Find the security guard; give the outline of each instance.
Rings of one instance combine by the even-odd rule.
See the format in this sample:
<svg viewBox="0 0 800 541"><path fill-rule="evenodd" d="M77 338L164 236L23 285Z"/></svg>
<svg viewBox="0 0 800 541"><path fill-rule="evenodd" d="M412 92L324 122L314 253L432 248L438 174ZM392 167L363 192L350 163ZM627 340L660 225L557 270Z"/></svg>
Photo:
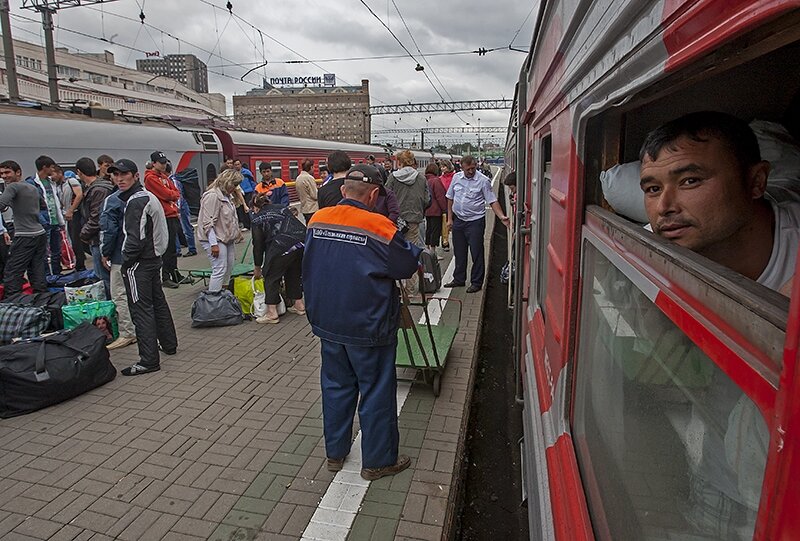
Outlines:
<svg viewBox="0 0 800 541"><path fill-rule="evenodd" d="M328 470L340 471L351 447L353 418L360 394L359 416L362 433L362 478L372 480L400 472L410 465L409 456L398 456L399 433L397 424L395 363L400 302L395 280L409 278L418 268L419 248L407 242L387 217L371 212L379 195L385 193L379 171L370 165L356 165L347 172L343 186L344 198L338 205L324 208L315 213L308 226L303 266L303 286L308 317L314 334L321 338L321 378L324 430Z"/></svg>

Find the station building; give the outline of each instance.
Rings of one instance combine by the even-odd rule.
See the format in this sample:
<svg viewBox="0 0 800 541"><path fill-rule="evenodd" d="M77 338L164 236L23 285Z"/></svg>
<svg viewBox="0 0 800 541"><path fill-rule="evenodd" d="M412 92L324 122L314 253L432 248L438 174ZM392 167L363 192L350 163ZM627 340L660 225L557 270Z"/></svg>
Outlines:
<svg viewBox="0 0 800 541"><path fill-rule="evenodd" d="M65 48L57 48L55 53L59 83L59 97L62 104L77 103L97 103L110 110L134 116L171 116L201 119L227 115L225 98L223 94L198 92L165 75L147 73L116 65L113 52L93 53L73 53ZM49 103L49 96L46 53L42 46L15 39L13 43L17 70L18 85L22 99L45 103ZM8 97L8 84L4 58L0 53L0 97Z"/></svg>
<svg viewBox="0 0 800 541"><path fill-rule="evenodd" d="M247 94L233 97L234 122L239 126L259 133L272 133L344 142L369 144L371 137L369 109L369 80L363 79L361 86L274 86L265 80L264 87L251 90Z"/></svg>
<svg viewBox="0 0 800 541"><path fill-rule="evenodd" d="M208 76L206 64L192 54L172 54L157 58L137 59L136 70L164 76L177 80L189 88L199 93L208 93Z"/></svg>

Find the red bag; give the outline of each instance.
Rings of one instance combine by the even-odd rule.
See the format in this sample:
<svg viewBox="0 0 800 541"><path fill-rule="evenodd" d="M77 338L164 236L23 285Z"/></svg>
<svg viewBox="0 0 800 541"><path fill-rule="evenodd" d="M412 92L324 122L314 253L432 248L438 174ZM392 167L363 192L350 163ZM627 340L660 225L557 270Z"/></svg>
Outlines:
<svg viewBox="0 0 800 541"><path fill-rule="evenodd" d="M76 257L70 240L65 229L61 229L61 265L62 269L73 270L76 264Z"/></svg>
<svg viewBox="0 0 800 541"><path fill-rule="evenodd" d="M35 293L34 292L29 282L25 282L22 287L22 293L29 294ZM2 284L0 284L0 301L5 298L5 286Z"/></svg>

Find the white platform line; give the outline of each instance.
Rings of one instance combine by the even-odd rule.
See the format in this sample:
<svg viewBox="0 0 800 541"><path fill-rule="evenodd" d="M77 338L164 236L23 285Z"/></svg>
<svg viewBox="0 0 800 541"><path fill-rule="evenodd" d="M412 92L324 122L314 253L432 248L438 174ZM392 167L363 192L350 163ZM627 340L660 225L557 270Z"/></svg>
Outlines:
<svg viewBox="0 0 800 541"><path fill-rule="evenodd" d="M360 477L361 461L361 432L359 431L352 445L350 454L345 461L342 471L338 472L326 491L308 525L304 531L301 539L311 541L345 541L348 535L370 483ZM444 300L429 304L429 317L432 325L438 324L452 289L445 288L436 296ZM410 391L411 382L399 381L397 391L397 414L399 415ZM456 260L452 258L442 278L442 284L452 281ZM423 313L419 323L424 324L426 319Z"/></svg>

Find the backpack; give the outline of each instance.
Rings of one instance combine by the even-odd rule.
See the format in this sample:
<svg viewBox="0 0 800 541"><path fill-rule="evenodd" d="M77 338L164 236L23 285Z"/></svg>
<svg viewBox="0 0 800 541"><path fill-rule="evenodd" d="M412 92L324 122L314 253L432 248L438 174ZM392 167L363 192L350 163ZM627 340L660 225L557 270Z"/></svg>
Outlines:
<svg viewBox="0 0 800 541"><path fill-rule="evenodd" d="M441 288L442 282L442 278L441 269L438 258L434 250L426 248L421 253L420 258L423 268L423 283L421 288L424 293L435 293Z"/></svg>

